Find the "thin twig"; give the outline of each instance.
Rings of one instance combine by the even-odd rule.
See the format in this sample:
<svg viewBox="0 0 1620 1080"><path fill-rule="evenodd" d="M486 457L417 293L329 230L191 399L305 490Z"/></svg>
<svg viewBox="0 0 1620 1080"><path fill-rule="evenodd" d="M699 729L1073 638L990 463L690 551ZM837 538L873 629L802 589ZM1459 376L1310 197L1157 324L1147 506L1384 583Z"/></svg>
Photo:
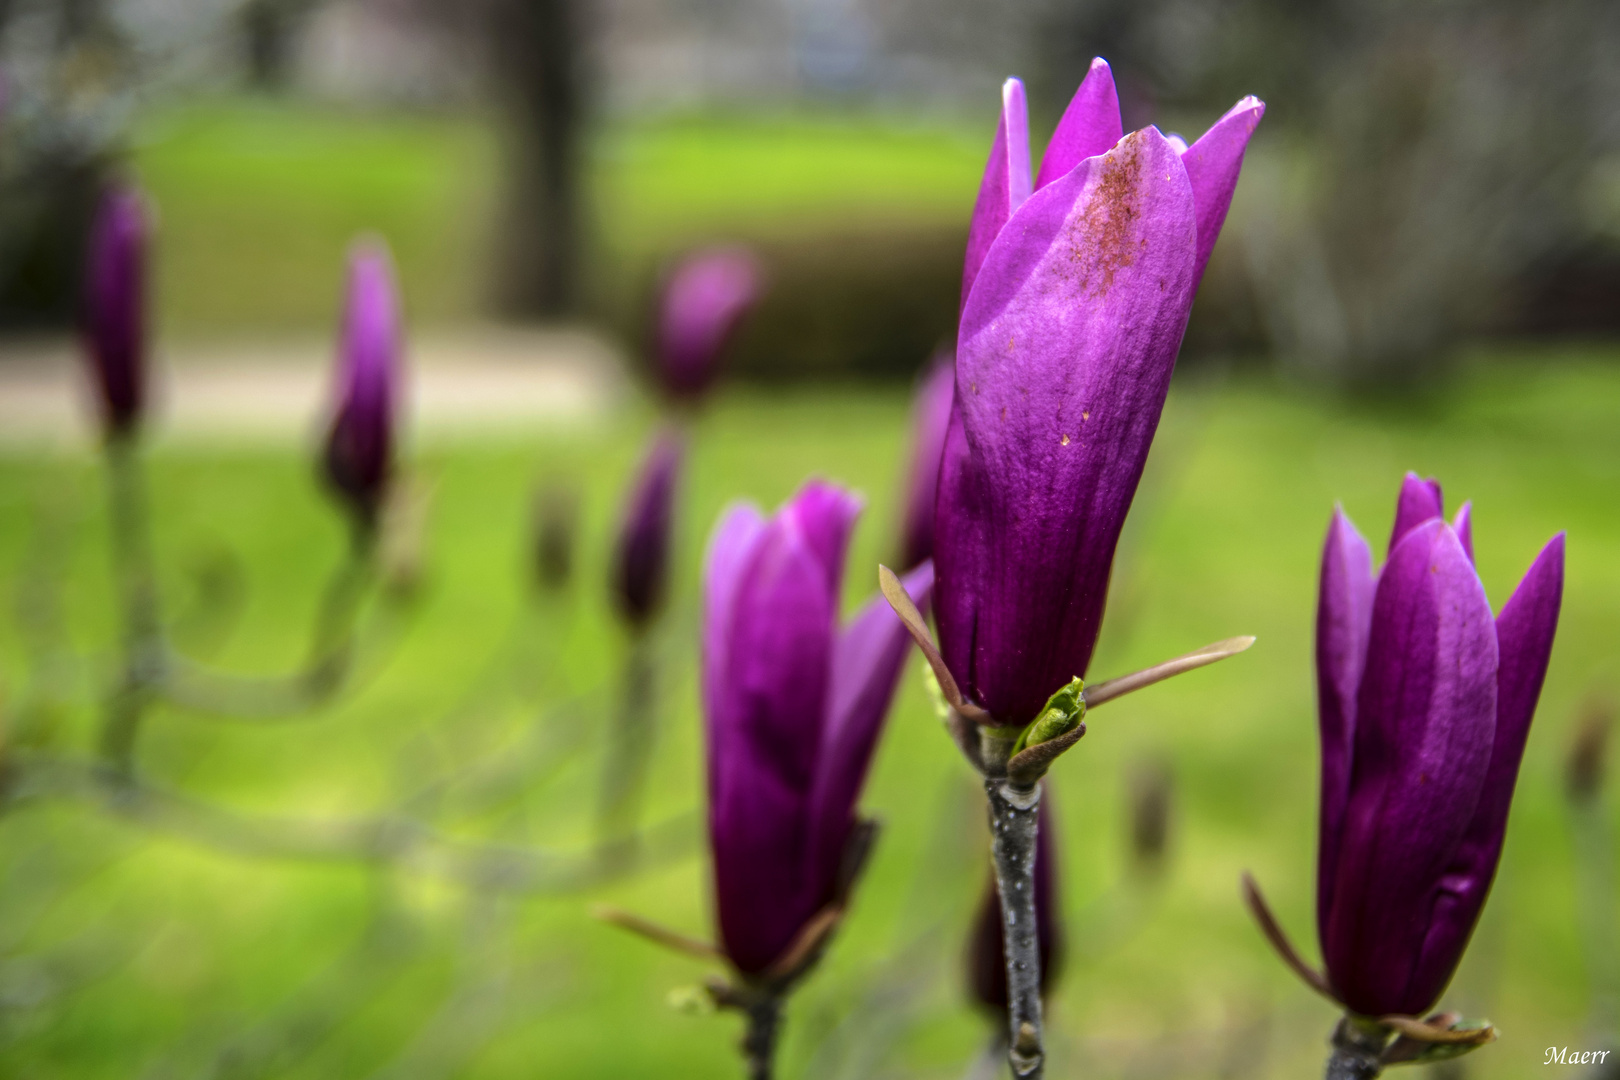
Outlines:
<svg viewBox="0 0 1620 1080"><path fill-rule="evenodd" d="M335 568L326 585L311 634L309 657L299 669L287 674L263 676L231 674L201 664L168 647L161 690L164 699L178 707L218 719L256 721L283 719L307 713L331 702L341 692L354 686L360 639L358 619L376 576L374 562L367 551L357 549ZM372 650L385 652L397 639L405 598L384 592L368 635Z"/></svg>
<svg viewBox="0 0 1620 1080"><path fill-rule="evenodd" d="M448 836L421 822L397 815L324 820L243 816L151 785L104 764L64 758L16 754L7 763L4 790L5 804L13 808L46 801L78 802L142 826L234 856L387 865L418 875L450 880L475 889L521 894L573 892L598 885L612 877L591 854L562 855L524 846L481 842ZM661 826L648 847L666 857L683 854L687 845L669 842L691 832L691 822L681 819Z"/></svg>
<svg viewBox="0 0 1620 1080"><path fill-rule="evenodd" d="M120 683L109 699L101 733L101 752L111 766L126 774L133 770L135 749L141 723L164 676L165 654L151 552L144 483L136 440L128 434L111 436L106 445L109 522L115 579L119 590L123 635L123 667Z"/></svg>

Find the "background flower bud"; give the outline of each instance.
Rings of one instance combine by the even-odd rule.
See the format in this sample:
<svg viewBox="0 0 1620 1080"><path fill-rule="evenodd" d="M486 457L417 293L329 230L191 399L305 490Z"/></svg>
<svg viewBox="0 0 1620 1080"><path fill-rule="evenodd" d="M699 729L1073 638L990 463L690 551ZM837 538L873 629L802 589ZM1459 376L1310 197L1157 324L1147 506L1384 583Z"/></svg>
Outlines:
<svg viewBox="0 0 1620 1080"><path fill-rule="evenodd" d="M684 440L674 429L665 429L655 436L646 455L620 525L613 562L613 595L619 613L633 628L642 629L658 611L667 591L668 567L675 493L684 452Z"/></svg>
<svg viewBox="0 0 1620 1080"><path fill-rule="evenodd" d="M392 260L380 241L357 243L350 254L336 378L337 399L325 449L324 465L327 481L365 527L374 525L392 475L395 418L402 349L399 307Z"/></svg>
<svg viewBox="0 0 1620 1080"><path fill-rule="evenodd" d="M706 559L702 686L707 736L709 823L721 944L732 964L746 975L766 972L816 914L838 900L840 868L856 825L855 808L910 641L903 625L882 596L875 597L840 629L838 610L847 540L860 506L853 496L831 484L812 480L769 520L748 504L728 510L712 538ZM933 576L928 564L906 576L905 586L916 602L925 603Z"/></svg>
<svg viewBox="0 0 1620 1080"><path fill-rule="evenodd" d="M84 333L108 434L121 435L132 430L142 413L146 395L146 346L145 286L148 233L148 218L142 193L130 186L116 184L105 190L91 230L84 282Z"/></svg>
<svg viewBox="0 0 1620 1080"><path fill-rule="evenodd" d="M702 396L714 382L721 352L738 325L761 296L764 278L756 258L743 247L722 247L699 251L682 260L668 278L661 297L657 326L657 372L664 391L672 398L691 400Z"/></svg>
<svg viewBox="0 0 1620 1080"><path fill-rule="evenodd" d="M566 588L572 575L576 540L579 525L580 493L576 487L557 481L544 483L535 493L532 506L532 532L535 580L542 590L553 592Z"/></svg>

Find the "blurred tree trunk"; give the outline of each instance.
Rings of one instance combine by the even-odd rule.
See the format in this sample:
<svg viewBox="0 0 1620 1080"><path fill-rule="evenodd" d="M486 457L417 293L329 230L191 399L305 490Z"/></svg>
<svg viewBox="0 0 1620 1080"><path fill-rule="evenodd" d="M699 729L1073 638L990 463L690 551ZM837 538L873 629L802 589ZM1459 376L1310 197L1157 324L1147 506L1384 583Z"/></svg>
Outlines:
<svg viewBox="0 0 1620 1080"><path fill-rule="evenodd" d="M10 49L31 50L31 64L7 65L6 108L0 115L0 327L70 327L77 318L83 257L90 225L105 178L123 147L123 101L130 68L128 46L109 16L107 0L65 0L28 6L0 1L0 39ZM11 40L15 20L32 20L22 43Z"/></svg>
<svg viewBox="0 0 1620 1080"><path fill-rule="evenodd" d="M1567 0L1542 6L1510 0L1450 0L1442 4L1280 0L1050 0L1036 43L1042 111L1055 117L1094 52L1103 52L1113 65L1127 112L1136 86L1176 121L1212 118L1245 92L1263 96L1271 106L1252 151L1210 277L1235 272L1240 253L1266 335L1280 362L1297 377L1354 394L1400 393L1442 381L1459 342L1512 325L1534 268L1593 239L1582 209L1582 184L1613 134L1612 56L1620 40L1620 9L1609 0Z"/></svg>
<svg viewBox="0 0 1620 1080"><path fill-rule="evenodd" d="M579 302L582 229L580 169L585 89L581 0L490 0L488 23L493 68L508 116L508 193L498 236L496 302L502 312L516 316L556 316L574 313Z"/></svg>
<svg viewBox="0 0 1620 1080"><path fill-rule="evenodd" d="M250 82L254 88L268 92L277 92L285 89L291 74L294 47L303 24L315 6L317 0L248 0L239 11L245 61Z"/></svg>

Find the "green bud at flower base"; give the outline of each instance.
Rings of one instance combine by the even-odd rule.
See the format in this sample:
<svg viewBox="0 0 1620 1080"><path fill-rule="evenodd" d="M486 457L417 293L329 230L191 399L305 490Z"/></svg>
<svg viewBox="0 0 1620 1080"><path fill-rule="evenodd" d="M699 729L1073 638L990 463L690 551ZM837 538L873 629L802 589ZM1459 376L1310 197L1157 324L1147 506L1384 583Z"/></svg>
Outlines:
<svg viewBox="0 0 1620 1080"><path fill-rule="evenodd" d="M1079 726L1086 712L1086 706L1082 694L1085 685L1082 678L1076 677L1052 694L1037 718L1024 731L1013 748L1014 754L1069 733Z"/></svg>

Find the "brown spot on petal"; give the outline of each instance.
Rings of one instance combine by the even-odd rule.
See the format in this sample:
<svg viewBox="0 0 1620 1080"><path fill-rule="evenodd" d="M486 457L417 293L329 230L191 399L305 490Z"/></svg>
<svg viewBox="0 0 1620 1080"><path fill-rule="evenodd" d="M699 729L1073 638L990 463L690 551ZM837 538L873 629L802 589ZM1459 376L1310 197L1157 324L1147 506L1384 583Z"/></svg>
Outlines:
<svg viewBox="0 0 1620 1080"><path fill-rule="evenodd" d="M1089 410L1082 411L1082 420L1085 421L1089 420L1090 415L1091 415Z"/></svg>
<svg viewBox="0 0 1620 1080"><path fill-rule="evenodd" d="M1096 296L1104 296L1111 288L1117 271L1134 263L1138 244L1134 228L1142 213L1140 178L1145 135L1138 131L1125 138L1103 161L1102 174L1085 210L1083 218L1071 232L1071 259L1079 266L1083 287ZM1143 236L1139 245L1145 247L1146 240Z"/></svg>
<svg viewBox="0 0 1620 1080"><path fill-rule="evenodd" d="M1067 446L1070 442L1070 438L1068 434L1063 434L1060 441L1060 445Z"/></svg>

